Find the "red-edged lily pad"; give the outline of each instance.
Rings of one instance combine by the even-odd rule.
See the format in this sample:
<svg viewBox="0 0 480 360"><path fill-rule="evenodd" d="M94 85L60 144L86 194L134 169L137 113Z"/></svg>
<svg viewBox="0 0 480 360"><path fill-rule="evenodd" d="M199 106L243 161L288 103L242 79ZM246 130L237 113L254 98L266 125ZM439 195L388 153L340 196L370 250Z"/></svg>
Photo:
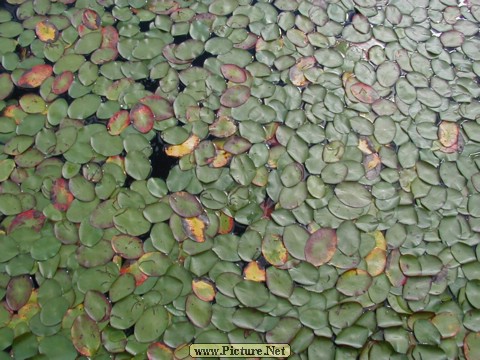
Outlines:
<svg viewBox="0 0 480 360"><path fill-rule="evenodd" d="M101 48L112 48L116 49L119 40L119 36L118 32L115 27L114 27L110 25L105 27L104 26L101 30L102 34L102 39Z"/></svg>
<svg viewBox="0 0 480 360"><path fill-rule="evenodd" d="M19 78L18 83L19 87L30 88L35 88L41 86L46 79L52 75L53 69L51 65L44 64L40 65L34 65L31 69L27 71Z"/></svg>
<svg viewBox="0 0 480 360"><path fill-rule="evenodd" d="M8 230L9 233L13 232L16 229L20 227L25 227L30 228L38 232L41 230L46 219L45 215L41 212L35 209L31 209L23 212L15 216L15 217L10 224Z"/></svg>
<svg viewBox="0 0 480 360"><path fill-rule="evenodd" d="M55 78L52 84L52 92L57 95L63 94L64 93L68 91L74 79L74 74L70 71L64 71L64 72L55 77Z"/></svg>
<svg viewBox="0 0 480 360"><path fill-rule="evenodd" d="M141 285L147 280L149 276L140 270L139 263L135 261L131 260L133 261L129 261L125 262L120 270L120 274L131 274L135 279L135 286L137 287Z"/></svg>
<svg viewBox="0 0 480 360"><path fill-rule="evenodd" d="M92 30L96 30L100 28L101 20L100 16L99 15L96 11L89 9L85 9L82 15L82 22L88 29Z"/></svg>
<svg viewBox="0 0 480 360"><path fill-rule="evenodd" d="M221 213L218 215L219 223L218 234L227 234L231 232L233 230L234 226L234 219L223 212L219 212Z"/></svg>
<svg viewBox="0 0 480 360"><path fill-rule="evenodd" d="M237 83L242 83L246 81L247 79L247 74L246 70L236 65L232 64L223 64L220 69L224 77L228 80Z"/></svg>
<svg viewBox="0 0 480 360"><path fill-rule="evenodd" d="M151 95L140 99L140 103L144 104L144 105L148 106L153 113L155 118L155 121L159 121L168 119L173 117L174 113L172 105L165 99L158 95Z"/></svg>
<svg viewBox="0 0 480 360"><path fill-rule="evenodd" d="M126 110L120 110L115 113L109 120L107 124L107 128L108 132L112 135L118 135L122 133L130 124L130 115L128 111Z"/></svg>
<svg viewBox="0 0 480 360"><path fill-rule="evenodd" d="M62 178L58 178L53 185L51 191L51 201L53 205L57 210L62 211L66 211L74 199L73 195L69 189L68 182Z"/></svg>
<svg viewBox="0 0 480 360"><path fill-rule="evenodd" d="M225 107L234 108L239 106L245 103L249 99L251 92L249 87L242 85L237 85L229 88L225 90L220 99L220 103Z"/></svg>
<svg viewBox="0 0 480 360"><path fill-rule="evenodd" d="M363 103L371 104L375 102L376 100L380 99L380 97L376 90L374 89L370 86L366 84L359 82L357 82L350 87L351 92L355 98L359 101Z"/></svg>
<svg viewBox="0 0 480 360"><path fill-rule="evenodd" d="M51 23L47 20L43 20L36 24L35 31L37 36L40 40L41 41L47 43L51 43L55 42L58 38L59 36L59 32L56 26L52 23Z"/></svg>
<svg viewBox="0 0 480 360"><path fill-rule="evenodd" d="M315 266L319 266L326 263L331 260L336 250L337 246L337 238L335 230L330 228L321 228L310 235L309 239L307 241L305 247L305 256L306 260Z"/></svg>
<svg viewBox="0 0 480 360"><path fill-rule="evenodd" d="M94 355L100 347L101 343L100 332L97 325L95 321L91 319L88 315L82 314L77 317L73 323L71 330L71 336L73 344L79 353L85 356L90 357Z"/></svg>
<svg viewBox="0 0 480 360"><path fill-rule="evenodd" d="M14 88L15 87L13 82L12 81L10 74L6 73L2 73L4 74L0 74L0 101L5 99L13 92Z"/></svg>
<svg viewBox="0 0 480 360"><path fill-rule="evenodd" d="M144 133L148 133L153 128L154 124L154 115L151 109L147 105L141 104L137 104L130 110L130 118L133 125L139 132Z"/></svg>

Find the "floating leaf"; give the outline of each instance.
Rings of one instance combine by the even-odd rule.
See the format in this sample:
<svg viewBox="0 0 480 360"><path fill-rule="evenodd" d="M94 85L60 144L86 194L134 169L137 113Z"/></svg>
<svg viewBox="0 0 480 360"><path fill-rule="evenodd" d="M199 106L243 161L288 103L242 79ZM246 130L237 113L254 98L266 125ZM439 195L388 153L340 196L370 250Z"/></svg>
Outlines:
<svg viewBox="0 0 480 360"><path fill-rule="evenodd" d="M169 201L170 205L175 212L182 217L187 218L192 218L200 215L204 212L200 202L195 196L190 194L186 192L177 192L169 195Z"/></svg>
<svg viewBox="0 0 480 360"><path fill-rule="evenodd" d="M370 192L361 185L357 183L351 182L344 182L337 185L334 190L336 195L341 202L348 206L358 208L364 207L369 205L372 201Z"/></svg>
<svg viewBox="0 0 480 360"><path fill-rule="evenodd" d="M55 208L61 211L66 211L74 199L73 195L68 188L68 184L66 180L62 178L58 178L52 187L51 194L51 200Z"/></svg>
<svg viewBox="0 0 480 360"><path fill-rule="evenodd" d="M120 110L115 113L110 118L107 125L107 129L110 135L118 135L122 133L130 124L130 115L128 111L124 110Z"/></svg>
<svg viewBox="0 0 480 360"><path fill-rule="evenodd" d="M55 78L52 84L52 92L57 95L63 94L69 90L74 80L74 74L70 71L64 71L59 75Z"/></svg>
<svg viewBox="0 0 480 360"><path fill-rule="evenodd" d="M25 305L26 305L32 293L33 286L31 278L28 276L20 276L11 278L7 285L6 294L6 303L9 308L13 311L17 311L21 309Z"/></svg>
<svg viewBox="0 0 480 360"><path fill-rule="evenodd" d="M224 92L220 98L220 102L223 106L227 107L232 108L238 107L243 104L249 99L250 95L250 88L246 86L242 85L237 85L229 88Z"/></svg>
<svg viewBox="0 0 480 360"><path fill-rule="evenodd" d="M376 91L370 86L363 83L357 82L350 87L351 92L355 98L359 101L363 103L371 104L373 103L380 98L380 97Z"/></svg>
<svg viewBox="0 0 480 360"><path fill-rule="evenodd" d="M182 218L182 223L186 233L188 237L197 242L205 242L205 232L206 224L204 220L199 217L188 217L186 218Z"/></svg>
<svg viewBox="0 0 480 360"><path fill-rule="evenodd" d="M48 20L45 20L38 22L36 26L35 27L35 31L38 38L43 42L47 43L51 43L56 42L59 36L59 32L56 26L52 23L51 24Z"/></svg>
<svg viewBox="0 0 480 360"><path fill-rule="evenodd" d="M258 261L251 261L244 269L243 274L244 272L244 278L247 280L255 281L260 282L265 282L266 280L266 273L264 268L259 265Z"/></svg>
<svg viewBox="0 0 480 360"><path fill-rule="evenodd" d="M318 230L311 234L306 243L304 253L305 251L305 257L307 261L317 267L321 265L326 263L331 260L336 250L337 244L337 238L335 230L328 228L323 228Z"/></svg>
<svg viewBox="0 0 480 360"><path fill-rule="evenodd" d="M25 88L35 88L41 86L44 81L52 75L53 69L51 65L45 65L36 65L26 72L20 77L18 81L18 85Z"/></svg>
<svg viewBox="0 0 480 360"><path fill-rule="evenodd" d="M246 81L247 79L247 75L246 70L236 65L232 64L225 64L220 67L223 76L228 80L237 83L242 83Z"/></svg>
<svg viewBox="0 0 480 360"><path fill-rule="evenodd" d="M442 121L439 125L438 132L438 137L441 144L446 147L451 147L457 144L459 135L459 127L457 123L453 122L446 121Z"/></svg>
<svg viewBox="0 0 480 360"><path fill-rule="evenodd" d="M90 318L86 315L79 315L75 320L71 328L71 335L73 343L78 352L82 355L90 357L94 355L98 350L101 344L100 332L95 321Z"/></svg>
<svg viewBox="0 0 480 360"><path fill-rule="evenodd" d="M14 89L14 83L12 82L10 74L6 73L2 73L1 75L0 73L0 101L4 100L5 99L11 94Z"/></svg>
<svg viewBox="0 0 480 360"><path fill-rule="evenodd" d="M138 237L127 235L120 235L112 237L112 247L115 252L123 258L128 259L136 259L140 258L143 254L143 246L142 242Z"/></svg>
<svg viewBox="0 0 480 360"><path fill-rule="evenodd" d="M139 132L143 133L147 133L153 128L154 124L154 115L151 109L147 106L143 104L136 104L130 111L130 118L133 125Z"/></svg>
<svg viewBox="0 0 480 360"><path fill-rule="evenodd" d="M91 30L95 30L99 29L101 23L101 19L98 13L93 10L89 9L87 9L83 11L82 18L82 22L87 28Z"/></svg>
<svg viewBox="0 0 480 360"><path fill-rule="evenodd" d="M8 230L9 233L20 227L27 227L32 229L38 232L41 230L46 218L44 214L35 209L31 209L23 212L15 216L14 220L10 224Z"/></svg>
<svg viewBox="0 0 480 360"><path fill-rule="evenodd" d="M192 289L194 293L199 299L207 302L212 301L214 300L216 293L215 288L211 282L206 280L198 279L192 281Z"/></svg>
<svg viewBox="0 0 480 360"><path fill-rule="evenodd" d="M204 301L200 299L194 294L190 294L186 300L185 310L186 314L189 319L194 325L198 327L203 328L207 327L210 323L212 315L212 307L210 302Z"/></svg>
<svg viewBox="0 0 480 360"><path fill-rule="evenodd" d="M148 343L154 341L160 337L165 331L168 325L169 321L169 314L162 305L156 305L146 309L136 322L134 329L134 335L136 339L140 342L144 343Z"/></svg>
<svg viewBox="0 0 480 360"><path fill-rule="evenodd" d="M275 266L282 266L287 262L288 258L288 253L283 243L280 235L274 234L266 234L262 242L262 253L266 260L271 264Z"/></svg>
<svg viewBox="0 0 480 360"><path fill-rule="evenodd" d="M200 142L200 141L199 137L195 135L191 135L186 141L179 145L174 145L170 146L165 149L165 153L169 156L176 157L181 157L185 155L187 155L193 152Z"/></svg>
<svg viewBox="0 0 480 360"><path fill-rule="evenodd" d="M338 291L345 295L350 296L358 296L363 294L368 290L372 283L372 279L370 275L364 270L358 269L352 269L342 274L338 279L336 287Z"/></svg>

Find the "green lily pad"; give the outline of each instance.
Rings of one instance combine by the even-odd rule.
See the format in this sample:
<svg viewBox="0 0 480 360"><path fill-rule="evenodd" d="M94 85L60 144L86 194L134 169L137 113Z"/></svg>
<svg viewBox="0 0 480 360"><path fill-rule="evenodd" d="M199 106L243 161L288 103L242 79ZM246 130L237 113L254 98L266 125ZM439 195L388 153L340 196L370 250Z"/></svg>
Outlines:
<svg viewBox="0 0 480 360"><path fill-rule="evenodd" d="M12 311L16 311L20 310L23 306L27 304L32 292L33 286L30 276L19 276L13 278L8 282L6 294L6 304Z"/></svg>
<svg viewBox="0 0 480 360"><path fill-rule="evenodd" d="M143 313L139 318L135 324L134 333L135 337L139 342L148 343L153 341L159 338L163 334L167 327L169 322L169 318L168 313L162 305L157 305L146 309Z"/></svg>
<svg viewBox="0 0 480 360"><path fill-rule="evenodd" d="M146 233L150 230L151 225L144 217L141 211L136 209L130 208L125 209L120 211L113 216L113 223L118 230L126 234L133 236L138 236Z"/></svg>
<svg viewBox="0 0 480 360"><path fill-rule="evenodd" d="M220 102L223 106L227 107L232 108L238 107L246 103L250 96L250 88L246 86L242 85L235 85L225 90L225 91L220 98Z"/></svg>
<svg viewBox="0 0 480 360"><path fill-rule="evenodd" d="M334 192L338 199L343 203L348 206L357 208L364 207L370 205L372 200L370 192L363 186L357 183L351 182L342 182L336 186Z"/></svg>
<svg viewBox="0 0 480 360"><path fill-rule="evenodd" d="M14 89L14 83L12 82L10 74L6 73L2 73L4 74L0 74L0 88L2 89L0 92L0 101L5 99L11 94Z"/></svg>
<svg viewBox="0 0 480 360"><path fill-rule="evenodd" d="M337 282L337 290L344 294L348 296L358 296L363 294L368 290L372 283L372 279L370 275L365 271L360 269L353 269L347 271L340 276Z"/></svg>
<svg viewBox="0 0 480 360"><path fill-rule="evenodd" d="M236 297L240 302L246 306L256 308L261 306L265 304L268 300L269 294L267 290L263 284L253 281L245 280L236 284L233 289Z"/></svg>
<svg viewBox="0 0 480 360"><path fill-rule="evenodd" d="M203 211L203 209L198 199L194 196L186 192L177 192L170 195L169 200L170 205L175 212L180 216L187 218L195 217L201 215Z"/></svg>
<svg viewBox="0 0 480 360"><path fill-rule="evenodd" d="M115 252L123 258L128 259L137 259L143 255L143 246L142 241L138 238L134 236L124 235L120 235L112 237L112 246Z"/></svg>
<svg viewBox="0 0 480 360"><path fill-rule="evenodd" d="M73 343L75 347L79 353L85 356L91 356L95 354L98 350L101 344L100 332L97 325L94 320L90 319L87 315L79 315L73 323L71 330L71 335Z"/></svg>
<svg viewBox="0 0 480 360"><path fill-rule="evenodd" d="M196 326L202 328L207 327L210 323L212 315L212 306L210 302L204 301L199 298L193 294L187 296L185 308L186 314L190 321Z"/></svg>

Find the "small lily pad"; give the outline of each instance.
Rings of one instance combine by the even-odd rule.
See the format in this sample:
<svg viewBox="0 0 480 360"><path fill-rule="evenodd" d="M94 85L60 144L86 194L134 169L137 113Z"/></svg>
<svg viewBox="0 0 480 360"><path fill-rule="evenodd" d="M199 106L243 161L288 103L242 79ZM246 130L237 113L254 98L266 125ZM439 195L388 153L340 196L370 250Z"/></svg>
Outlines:
<svg viewBox="0 0 480 360"><path fill-rule="evenodd" d="M336 250L337 242L337 238L335 230L328 228L324 228L318 230L311 234L307 241L305 245L305 257L307 261L317 267L328 262L333 256Z"/></svg>
<svg viewBox="0 0 480 360"><path fill-rule="evenodd" d="M212 306L210 302L204 301L200 299L194 294L190 294L187 298L185 308L186 314L189 319L194 325L198 327L203 328L207 327L210 323L212 315Z"/></svg>
<svg viewBox="0 0 480 360"><path fill-rule="evenodd" d="M27 303L30 298L32 292L33 286L30 276L17 276L19 277L14 277L8 282L6 294L6 303L9 308L13 311L17 311L21 309Z"/></svg>
<svg viewBox="0 0 480 360"><path fill-rule="evenodd" d="M353 269L347 271L340 276L337 282L336 288L340 292L348 296L358 296L363 294L367 292L372 283L372 278L366 271L359 269Z"/></svg>
<svg viewBox="0 0 480 360"><path fill-rule="evenodd" d="M43 20L43 21L38 22L36 26L35 27L35 32L38 38L43 42L47 43L51 43L56 42L59 36L59 31L55 25L47 20Z"/></svg>
<svg viewBox="0 0 480 360"><path fill-rule="evenodd" d="M68 91L74 80L74 74L70 71L64 71L55 78L52 84L52 92L57 95L63 94L64 93Z"/></svg>
<svg viewBox="0 0 480 360"><path fill-rule="evenodd" d="M215 297L216 292L215 289L214 285L209 281L201 279L197 279L192 281L192 289L194 293L199 299L207 302L212 301Z"/></svg>
<svg viewBox="0 0 480 360"><path fill-rule="evenodd" d="M203 213L203 209L200 202L195 196L190 194L186 192L177 192L170 195L169 200L170 205L175 212L180 216L187 218L197 217Z"/></svg>
<svg viewBox="0 0 480 360"><path fill-rule="evenodd" d="M33 88L40 87L45 80L52 75L53 69L51 65L35 65L21 76L18 81L18 85L25 88Z"/></svg>
<svg viewBox="0 0 480 360"><path fill-rule="evenodd" d="M232 108L238 107L245 103L249 99L250 95L250 88L246 86L242 85L236 85L229 88L224 92L220 98L220 102L223 106L227 107Z"/></svg>
<svg viewBox="0 0 480 360"><path fill-rule="evenodd" d="M86 315L79 315L73 323L71 330L71 335L73 343L78 352L83 355L89 357L94 355L98 350L101 344L100 332L97 325L95 321L90 318Z"/></svg>
<svg viewBox="0 0 480 360"><path fill-rule="evenodd" d="M11 94L14 89L14 83L12 82L10 74L6 73L2 73L4 74L0 74L0 101L4 100L5 99Z"/></svg>
<svg viewBox="0 0 480 360"><path fill-rule="evenodd" d="M154 124L154 114L151 109L147 106L143 104L136 104L130 111L130 115L131 121L133 125L139 132L143 133L147 133L153 128Z"/></svg>
<svg viewBox="0 0 480 360"><path fill-rule="evenodd" d="M123 258L128 259L136 259L140 258L143 254L143 246L142 242L138 237L127 235L117 235L112 238L112 246L115 252Z"/></svg>

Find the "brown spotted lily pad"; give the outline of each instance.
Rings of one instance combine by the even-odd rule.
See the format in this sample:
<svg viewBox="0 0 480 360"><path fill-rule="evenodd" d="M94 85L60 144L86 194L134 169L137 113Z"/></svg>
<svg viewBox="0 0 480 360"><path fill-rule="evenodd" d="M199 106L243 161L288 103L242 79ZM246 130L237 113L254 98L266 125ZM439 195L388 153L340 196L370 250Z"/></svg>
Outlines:
<svg viewBox="0 0 480 360"><path fill-rule="evenodd" d="M55 182L52 187L51 194L51 200L53 204L56 209L62 211L66 211L69 207L72 202L73 202L74 198L73 194L69 190L68 182L62 178L58 178Z"/></svg>
<svg viewBox="0 0 480 360"><path fill-rule="evenodd" d="M307 261L317 267L321 265L326 263L331 260L336 250L337 244L337 238L335 230L330 228L321 228L310 235L306 243L305 248L305 257Z"/></svg>
<svg viewBox="0 0 480 360"><path fill-rule="evenodd" d="M36 65L22 75L18 81L18 85L25 88L35 88L40 86L46 79L52 75L53 69L51 65L43 64L45 65Z"/></svg>
<svg viewBox="0 0 480 360"><path fill-rule="evenodd" d="M237 83L242 83L246 81L247 79L247 75L246 70L236 65L232 64L225 64L220 67L223 76L228 80Z"/></svg>

